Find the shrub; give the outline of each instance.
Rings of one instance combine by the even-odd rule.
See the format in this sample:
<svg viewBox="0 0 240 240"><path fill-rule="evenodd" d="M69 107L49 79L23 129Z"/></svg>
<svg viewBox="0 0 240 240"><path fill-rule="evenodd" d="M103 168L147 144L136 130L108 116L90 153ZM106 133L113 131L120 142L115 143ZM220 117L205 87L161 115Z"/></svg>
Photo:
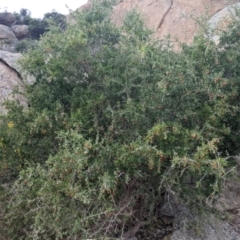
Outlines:
<svg viewBox="0 0 240 240"><path fill-rule="evenodd" d="M182 45L182 50L176 53L172 50L169 42L154 40L151 31L145 27L141 18L135 11L129 13L121 27L114 26L110 20L112 3L107 1L93 4L92 10L76 14L76 23L67 27L65 32L56 26L46 33L35 49L31 49L22 59L22 67L36 78L36 83L25 88L29 106L25 109L16 103L8 103L8 115L2 117L0 128L0 149L2 182L10 182L9 175L13 186L6 197L11 199L5 212L11 239L49 239L84 239L88 238L120 235L139 221L154 222L154 217L165 193L171 193L192 209L206 207L206 201L213 200L215 195L220 192L221 184L230 168L234 165L228 157L239 153L239 73L237 43L230 45L236 31L223 33L219 46L202 35L198 35L191 46ZM234 23L239 26L237 19Z"/></svg>
<svg viewBox="0 0 240 240"><path fill-rule="evenodd" d="M16 46L16 48L15 48L17 52L24 53L25 53L30 49L35 48L37 44L36 40L33 40L25 39L20 41L19 41Z"/></svg>

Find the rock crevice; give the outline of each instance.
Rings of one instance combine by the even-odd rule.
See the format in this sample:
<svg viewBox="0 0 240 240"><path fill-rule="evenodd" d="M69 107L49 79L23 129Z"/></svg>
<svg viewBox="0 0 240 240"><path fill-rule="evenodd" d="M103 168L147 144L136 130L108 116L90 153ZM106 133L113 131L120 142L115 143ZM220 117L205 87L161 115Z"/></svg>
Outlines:
<svg viewBox="0 0 240 240"><path fill-rule="evenodd" d="M21 75L16 69L10 66L7 62L0 58L0 63L1 63L6 66L6 67L10 69L17 74L18 78L21 80L22 80L22 76Z"/></svg>
<svg viewBox="0 0 240 240"><path fill-rule="evenodd" d="M157 29L160 29L161 28L163 24L165 19L170 11L171 11L173 4L173 0L170 0L170 6L169 7L163 15L162 19L161 19Z"/></svg>

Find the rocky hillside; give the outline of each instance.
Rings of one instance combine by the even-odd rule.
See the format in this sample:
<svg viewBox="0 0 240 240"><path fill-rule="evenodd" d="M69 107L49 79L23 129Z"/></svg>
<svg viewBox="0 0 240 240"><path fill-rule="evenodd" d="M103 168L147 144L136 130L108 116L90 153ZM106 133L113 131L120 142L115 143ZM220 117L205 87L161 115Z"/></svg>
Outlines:
<svg viewBox="0 0 240 240"><path fill-rule="evenodd" d="M145 20L147 26L154 31L156 37L161 39L169 35L173 38L177 37L179 41L184 42L190 42L197 29L196 19L204 15L213 23L228 14L227 10L230 5L240 1L218 0L198 0L194 1L180 0L119 0L117 4L114 7L112 18L117 25L121 24L126 14L129 10L134 9L141 13ZM80 7L79 10L88 10L91 6L91 0L88 3ZM218 12L218 17L216 18L215 16Z"/></svg>
<svg viewBox="0 0 240 240"><path fill-rule="evenodd" d="M20 13L0 12L0 50L3 50L13 52L23 52L35 45L37 40L39 40L42 35L49 30L49 22L53 22L58 25L64 30L65 24L65 16L55 11L49 12L50 13L45 13L43 19L37 18L31 18L31 12L27 9L21 9Z"/></svg>
<svg viewBox="0 0 240 240"><path fill-rule="evenodd" d="M209 18L222 9L227 6L229 1L225 0L214 0L216 1L208 0L197 1L177 0L122 0L115 6L114 11L114 21L118 24L120 24L126 13L128 10L135 8L142 13L145 18L147 26L154 30L155 34L158 38L162 38L165 36L170 35L173 37L177 37L180 41L185 42L190 41L193 35L197 29L194 19L204 14L208 14Z"/></svg>
<svg viewBox="0 0 240 240"><path fill-rule="evenodd" d="M6 12L2 12L1 14L0 12L0 50L3 50L11 52L15 52L15 48L18 41L19 40L29 37L29 33L28 26L26 25L18 25L14 23L16 23L16 19L13 13Z"/></svg>

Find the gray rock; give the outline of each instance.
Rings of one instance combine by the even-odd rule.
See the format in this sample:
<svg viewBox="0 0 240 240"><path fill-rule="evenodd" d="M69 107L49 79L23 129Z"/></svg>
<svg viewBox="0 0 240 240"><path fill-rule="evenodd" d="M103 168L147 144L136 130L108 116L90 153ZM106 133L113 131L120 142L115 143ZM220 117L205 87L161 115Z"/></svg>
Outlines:
<svg viewBox="0 0 240 240"><path fill-rule="evenodd" d="M20 58L23 55L19 53L13 53L5 51L1 51L0 49L0 60L3 61L12 68L14 69L18 72L20 72L20 68L17 62Z"/></svg>
<svg viewBox="0 0 240 240"><path fill-rule="evenodd" d="M13 69L22 77L22 81L25 83L29 84L33 84L35 82L35 78L24 72L20 67L18 63L18 61L22 55L21 53L13 53L5 51L1 51L0 49L0 61L5 62L5 64L9 66L9 67Z"/></svg>
<svg viewBox="0 0 240 240"><path fill-rule="evenodd" d="M14 39L15 41L16 37L14 33L11 28L4 25L0 24L0 39Z"/></svg>
<svg viewBox="0 0 240 240"><path fill-rule="evenodd" d="M124 238L118 239L121 240L138 240L138 238L134 236L135 237Z"/></svg>
<svg viewBox="0 0 240 240"><path fill-rule="evenodd" d="M174 232L171 237L171 240L240 240L240 236L239 235L228 223L221 221L219 221L213 218L209 218L206 220L201 221L201 225L192 228L188 227L182 228L180 230L174 231Z"/></svg>
<svg viewBox="0 0 240 240"><path fill-rule="evenodd" d="M26 100L23 96L17 95L13 96L12 91L17 87L22 88L23 83L21 79L21 76L16 67L17 65L17 61L21 56L21 54L17 53L13 53L2 51L0 51L0 113L4 113L6 112L3 106L4 101L8 99L13 99L13 98L18 100L24 105L26 105Z"/></svg>
<svg viewBox="0 0 240 240"><path fill-rule="evenodd" d="M227 179L224 185L221 193L218 197L216 202L211 206L215 208L219 211L228 215L230 220L229 221L232 226L233 226L234 230L238 232L240 235L240 180L239 182L240 176L240 156L236 156L232 157L232 162L234 159L237 163L236 174L232 177Z"/></svg>
<svg viewBox="0 0 240 240"><path fill-rule="evenodd" d="M178 229L182 227L185 223L186 222L193 220L195 218L194 216L184 204L176 200L176 198L170 193L166 193L166 194L164 197L164 201L160 211L160 216L165 216L172 217L174 218L173 223L173 227L174 229Z"/></svg>
<svg viewBox="0 0 240 240"><path fill-rule="evenodd" d="M25 39L23 38L28 38L29 36L29 27L26 25L15 25L10 28L13 30L13 31L18 40Z"/></svg>
<svg viewBox="0 0 240 240"><path fill-rule="evenodd" d="M0 50L3 50L13 52L15 51L15 47L18 41L14 33L11 28L7 27L8 26L2 25L0 23Z"/></svg>
<svg viewBox="0 0 240 240"><path fill-rule="evenodd" d="M170 239L173 240L240 240L240 234L238 233L240 225L236 225L240 220L240 206L239 202L240 198L240 183L232 180L229 180L224 188L222 193L219 197L216 206L209 206L211 207L215 207L223 213L230 213L232 209L237 210L231 215L232 221L227 222L217 219L212 215L207 215L204 219L203 217L195 216L188 210L184 204L178 201L173 194L169 193L165 195L163 204L161 209L160 214L166 216L174 217L173 225L174 231ZM240 177L240 167L239 165L238 174L239 175L235 177ZM240 161L240 157L235 159Z"/></svg>
<svg viewBox="0 0 240 240"><path fill-rule="evenodd" d="M223 23L224 25L223 21L227 21L232 16L230 15L234 16L236 15L235 13L235 9L239 9L240 7L240 3L236 3L234 4L233 4L224 8L212 16L209 21L209 24L211 28L215 28L219 26L219 24Z"/></svg>
<svg viewBox="0 0 240 240"><path fill-rule="evenodd" d="M212 34L211 38L218 44L219 43L219 39L218 30L219 28L220 31L226 28L229 23L236 17L236 12L237 8L239 11L240 7L240 3L236 3L234 4L233 4L224 8L212 16L208 22L212 33L210 34Z"/></svg>
<svg viewBox="0 0 240 240"><path fill-rule="evenodd" d="M15 16L14 15L14 14L7 12L1 12L0 15L0 24L2 24L10 27L16 20Z"/></svg>

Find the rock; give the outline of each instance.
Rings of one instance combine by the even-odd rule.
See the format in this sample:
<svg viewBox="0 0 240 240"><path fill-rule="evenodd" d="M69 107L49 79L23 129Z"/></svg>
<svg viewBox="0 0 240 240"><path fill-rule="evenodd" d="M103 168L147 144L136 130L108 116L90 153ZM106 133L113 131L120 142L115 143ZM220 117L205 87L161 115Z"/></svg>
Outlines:
<svg viewBox="0 0 240 240"><path fill-rule="evenodd" d="M235 10L240 8L240 3L236 3L226 7L219 11L210 18L209 23L211 28L217 28L226 26L231 20L231 16L235 16Z"/></svg>
<svg viewBox="0 0 240 240"><path fill-rule="evenodd" d="M12 39L16 40L16 37L14 33L11 28L7 27L8 26L2 25L0 23L0 39Z"/></svg>
<svg viewBox="0 0 240 240"><path fill-rule="evenodd" d="M16 87L20 87L24 84L23 83L21 79L21 76L16 67L17 65L17 61L21 56L21 54L17 53L12 53L0 50L0 113L4 113L6 111L5 110L2 104L5 100L14 98L19 100L23 105L26 105L26 101L23 97L23 96L18 95L12 96L12 92Z"/></svg>
<svg viewBox="0 0 240 240"><path fill-rule="evenodd" d="M16 71L17 71L19 75L21 70L17 62L20 58L23 55L19 53L13 53L5 51L1 51L0 49L0 60Z"/></svg>
<svg viewBox="0 0 240 240"><path fill-rule="evenodd" d="M133 237L125 238L115 239L118 240L138 240L134 235Z"/></svg>
<svg viewBox="0 0 240 240"><path fill-rule="evenodd" d="M4 25L0 25L0 50L3 50L13 52L15 51L15 47L18 41L16 37L11 28L8 27Z"/></svg>
<svg viewBox="0 0 240 240"><path fill-rule="evenodd" d="M217 208L222 212L227 214L230 218L230 222L234 229L240 234L240 186L239 180L237 181L228 181L226 184L220 197L217 204Z"/></svg>
<svg viewBox="0 0 240 240"><path fill-rule="evenodd" d="M215 218L212 219L208 217L206 220L202 220L202 221L201 225L192 228L188 226L179 230L173 232L170 239L173 240L240 240L240 236L228 223L214 219Z"/></svg>
<svg viewBox="0 0 240 240"><path fill-rule="evenodd" d="M208 22L211 30L213 33L212 39L217 43L219 42L218 29L222 30L227 28L225 27L233 20L236 15L236 11L235 10L240 8L240 3L236 3L234 4L233 4L224 8L212 16Z"/></svg>
<svg viewBox="0 0 240 240"><path fill-rule="evenodd" d="M162 206L160 210L160 216L161 218L166 216L169 217L173 217L173 227L174 229L178 229L187 222L188 222L195 219L195 217L184 204L176 200L176 198L170 193L166 193L164 197L164 200Z"/></svg>
<svg viewBox="0 0 240 240"><path fill-rule="evenodd" d="M233 226L234 230L238 232L240 235L240 184L239 180L240 176L240 156L236 156L233 158L237 161L238 165L236 176L227 180L223 188L223 190L214 206L216 209L220 211L224 214L224 213L229 217L230 221L229 221L232 226Z"/></svg>
<svg viewBox="0 0 240 240"><path fill-rule="evenodd" d="M215 207L224 214L225 213L229 214L232 210L234 212L230 217L232 220L228 222L220 220L210 214L204 218L203 217L195 216L188 210L184 204L176 200L176 198L170 193L166 194L160 211L160 217L167 216L174 217L173 224L173 232L169 239L174 240L240 240L240 199L240 183L236 181L229 180L226 185L215 206L211 205L210 207ZM236 176L239 180L240 174L240 157L235 157L239 164L238 176Z"/></svg>
<svg viewBox="0 0 240 240"><path fill-rule="evenodd" d="M14 14L7 12L4 12L0 13L0 24L5 25L9 27L16 21L16 19L14 15Z"/></svg>
<svg viewBox="0 0 240 240"><path fill-rule="evenodd" d="M116 4L113 8L112 20L117 26L121 25L125 16L127 12L135 8L143 17L147 26L153 30L156 37L162 39L170 34L173 38L177 38L181 42L186 42L188 43L192 41L194 35L197 31L198 27L196 23L196 19L204 14L210 18L220 11L226 7L230 5L229 0L203 0L199 1L179 0L118 0ZM90 0L88 2L88 3L80 7L78 11L86 10L86 11L90 9L92 5ZM75 23L71 15L68 15L67 20L68 23Z"/></svg>
<svg viewBox="0 0 240 240"><path fill-rule="evenodd" d="M66 22L69 24L75 24L76 22L74 16L75 13L81 11L88 11L90 8L91 10L92 4L90 0L87 0L89 1L85 4L84 4L80 7L71 13L66 16Z"/></svg>
<svg viewBox="0 0 240 240"><path fill-rule="evenodd" d="M32 76L31 76L24 72L23 71L20 67L18 63L18 61L22 55L21 53L13 53L5 51L1 51L0 49L0 61L4 62L7 65L16 71L24 83L31 84L33 84L35 82L35 78Z"/></svg>
<svg viewBox="0 0 240 240"><path fill-rule="evenodd" d="M92 4L89 0L87 3L81 6L78 10L83 10L88 11L90 8L91 10Z"/></svg>
<svg viewBox="0 0 240 240"><path fill-rule="evenodd" d="M155 36L161 39L170 34L173 37L177 37L180 42L190 42L192 39L194 34L197 30L197 26L194 19L189 15L193 15L195 19L208 11L208 15L211 16L228 5L229 5L227 0L204 0L200 1L178 0L122 0L114 7L113 14L113 20L117 25L121 24L124 17L129 10L136 8L144 17L147 26L154 30Z"/></svg>
<svg viewBox="0 0 240 240"><path fill-rule="evenodd" d="M29 27L26 25L15 25L10 28L13 30L13 31L18 40L22 40L22 39L30 37L29 36Z"/></svg>
<svg viewBox="0 0 240 240"><path fill-rule="evenodd" d="M155 30L156 30L160 27L161 20L163 20L164 16L168 13L172 6L172 1L157 0L136 1L138 0L121 0L115 7L114 5L113 16L113 20L117 25L121 24L127 12L135 8L137 11L141 13L145 20L147 25L151 28Z"/></svg>

